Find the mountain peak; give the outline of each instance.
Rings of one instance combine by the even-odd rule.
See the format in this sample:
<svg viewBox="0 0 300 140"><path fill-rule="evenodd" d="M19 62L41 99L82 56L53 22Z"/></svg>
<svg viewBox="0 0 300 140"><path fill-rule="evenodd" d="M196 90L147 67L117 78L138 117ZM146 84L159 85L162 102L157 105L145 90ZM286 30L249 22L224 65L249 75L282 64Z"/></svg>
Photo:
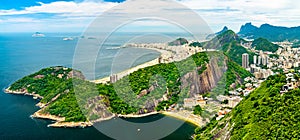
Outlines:
<svg viewBox="0 0 300 140"><path fill-rule="evenodd" d="M300 32L300 26L298 27L291 27L277 26L271 25L267 23L263 24L259 27L254 26L250 23L246 23L246 24L242 26L239 33L238 34L242 37L244 37L250 39L256 39L260 37L266 38L267 39L273 42L277 42L287 40L292 41L296 41L300 40L300 36L299 38Z"/></svg>
<svg viewBox="0 0 300 140"><path fill-rule="evenodd" d="M222 30L216 33L208 35L208 36L205 38L209 40L213 38L218 35L219 35L229 30L227 26L224 26Z"/></svg>
<svg viewBox="0 0 300 140"><path fill-rule="evenodd" d="M260 28L267 27L272 27L272 25L265 23L266 24L262 24L260 27Z"/></svg>
<svg viewBox="0 0 300 140"><path fill-rule="evenodd" d="M227 31L228 29L227 25L226 27L225 25L222 31Z"/></svg>
<svg viewBox="0 0 300 140"><path fill-rule="evenodd" d="M239 34L241 34L254 31L255 30L259 28L251 24L253 23L249 22L248 24L247 22L244 26L243 24L242 27L241 26Z"/></svg>

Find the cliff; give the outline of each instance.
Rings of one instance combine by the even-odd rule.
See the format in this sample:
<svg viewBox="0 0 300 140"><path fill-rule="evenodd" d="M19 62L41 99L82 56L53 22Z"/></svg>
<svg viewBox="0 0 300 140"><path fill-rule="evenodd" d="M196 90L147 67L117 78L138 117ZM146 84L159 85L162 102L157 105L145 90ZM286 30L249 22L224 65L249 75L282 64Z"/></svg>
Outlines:
<svg viewBox="0 0 300 140"><path fill-rule="evenodd" d="M188 73L181 78L181 84L182 82L181 89L185 88L189 88L190 96L194 97L195 95L209 92L210 91L215 87L220 80L222 76L223 76L227 69L226 60L223 60L222 65L219 65L218 63L218 59L216 58L212 58L206 67L207 67L205 71L199 75L197 71L195 71Z"/></svg>

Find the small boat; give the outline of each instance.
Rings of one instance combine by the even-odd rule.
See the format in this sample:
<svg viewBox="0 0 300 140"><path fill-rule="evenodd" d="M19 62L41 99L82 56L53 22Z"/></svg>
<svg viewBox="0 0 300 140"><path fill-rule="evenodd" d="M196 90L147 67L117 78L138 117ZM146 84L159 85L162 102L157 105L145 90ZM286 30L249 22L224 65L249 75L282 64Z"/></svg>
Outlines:
<svg viewBox="0 0 300 140"><path fill-rule="evenodd" d="M39 32L36 32L36 33L31 36L33 37L45 37L45 35Z"/></svg>
<svg viewBox="0 0 300 140"><path fill-rule="evenodd" d="M35 96L32 98L35 99L35 100L39 98Z"/></svg>
<svg viewBox="0 0 300 140"><path fill-rule="evenodd" d="M75 40L71 37L67 37L62 39L64 40L62 41L70 41Z"/></svg>

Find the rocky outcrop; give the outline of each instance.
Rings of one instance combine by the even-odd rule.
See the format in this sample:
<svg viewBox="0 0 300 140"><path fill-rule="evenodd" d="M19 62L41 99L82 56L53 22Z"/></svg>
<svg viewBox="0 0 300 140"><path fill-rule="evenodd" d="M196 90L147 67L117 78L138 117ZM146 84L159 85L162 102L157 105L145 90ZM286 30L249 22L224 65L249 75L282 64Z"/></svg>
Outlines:
<svg viewBox="0 0 300 140"><path fill-rule="evenodd" d="M212 58L207 66L207 68L204 72L199 75L197 70L196 72L196 70L192 72L188 73L181 78L181 89L185 88L189 88L191 98L192 97L196 96L195 95L208 92L215 87L227 69L226 60L223 60L222 64L221 65L218 59L219 58Z"/></svg>
<svg viewBox="0 0 300 140"><path fill-rule="evenodd" d="M67 76L68 80L70 78L74 78L75 77L80 79L85 80L85 76L79 71L75 70L73 70L69 72Z"/></svg>

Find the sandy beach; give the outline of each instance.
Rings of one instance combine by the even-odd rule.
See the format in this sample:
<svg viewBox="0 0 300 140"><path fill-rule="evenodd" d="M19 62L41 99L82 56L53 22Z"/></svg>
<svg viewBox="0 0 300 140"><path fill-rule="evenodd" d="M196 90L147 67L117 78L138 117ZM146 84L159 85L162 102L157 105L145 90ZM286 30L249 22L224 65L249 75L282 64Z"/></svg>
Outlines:
<svg viewBox="0 0 300 140"><path fill-rule="evenodd" d="M195 125L196 126L201 127L205 125L205 123L203 123L203 119L199 116L195 115L190 112L186 111L174 112L163 111L165 112L161 112L161 114L171 117L181 120L188 122Z"/></svg>
<svg viewBox="0 0 300 140"><path fill-rule="evenodd" d="M203 51L201 48L185 46L169 46L165 44L130 44L126 47L140 48L152 50L159 52L161 54L160 57L131 68L122 72L115 74L118 75L118 79L122 79L121 78L130 74L140 69L156 65L160 63L170 63L176 61L180 61L187 58L195 53ZM100 79L89 81L95 83L100 83L105 84L111 81L109 76Z"/></svg>
<svg viewBox="0 0 300 140"><path fill-rule="evenodd" d="M137 66L124 71L117 74L119 77L120 78L121 78L142 68L144 68L155 65L159 64L158 58L155 59L150 61ZM109 82L110 81L110 77L107 77L103 78L96 80L89 81L97 84L101 83L104 84L105 84Z"/></svg>

